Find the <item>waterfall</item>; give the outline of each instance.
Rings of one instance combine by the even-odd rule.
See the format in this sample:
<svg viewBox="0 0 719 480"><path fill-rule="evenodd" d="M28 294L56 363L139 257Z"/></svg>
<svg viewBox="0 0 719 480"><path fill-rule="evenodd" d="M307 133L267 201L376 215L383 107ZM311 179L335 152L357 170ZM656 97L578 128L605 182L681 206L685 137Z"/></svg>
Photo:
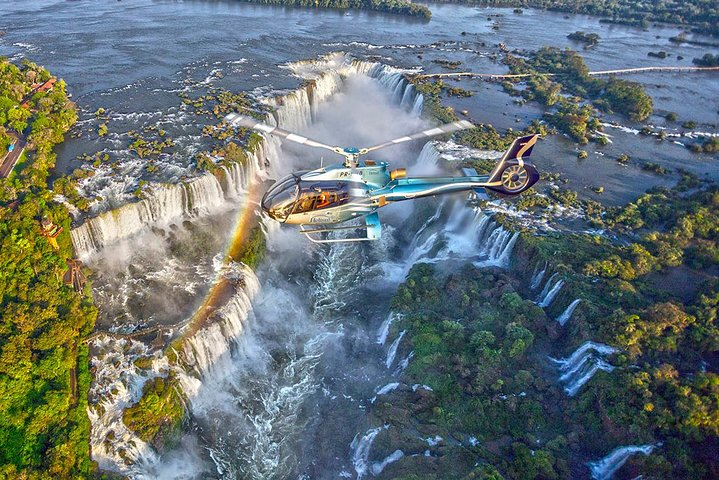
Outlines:
<svg viewBox="0 0 719 480"><path fill-rule="evenodd" d="M552 280L559 274L556 273L550 277L546 284L544 288L535 302L539 306L543 308L550 306L552 302L563 286L565 282L561 279L557 279L556 283L552 284Z"/></svg>
<svg viewBox="0 0 719 480"><path fill-rule="evenodd" d="M260 286L258 279L250 268L242 264L232 264L225 276L231 278L235 284L241 284L226 304L211 315L209 324L184 340L180 354L180 359L186 373L193 372L200 378L208 373L213 365L217 364L220 359L229 352L232 344L239 336L243 329L244 324L252 308L251 299L259 292Z"/></svg>
<svg viewBox="0 0 719 480"><path fill-rule="evenodd" d="M406 332L407 331L403 330L391 345L388 351L385 363L387 368L390 368L394 361L397 351L399 345L402 339Z"/></svg>
<svg viewBox="0 0 719 480"><path fill-rule="evenodd" d="M395 371L393 375L398 376L404 370L408 367L409 363L414 356L414 351L411 351L406 357L399 362L398 367Z"/></svg>
<svg viewBox="0 0 719 480"><path fill-rule="evenodd" d="M422 94L417 94L415 87L405 79L405 75L408 71L377 63L373 65L368 62L355 62L356 67L365 71L370 77L375 78L387 89L395 102L409 110L413 115L418 116L421 114L424 103L424 99Z"/></svg>
<svg viewBox="0 0 719 480"><path fill-rule="evenodd" d="M597 461L587 463L591 471L592 478L595 480L610 480L614 474L627 461L629 457L635 454L640 453L644 455L649 455L655 447L655 445L640 445L638 446L629 446L619 447L615 449L603 458Z"/></svg>
<svg viewBox="0 0 719 480"><path fill-rule="evenodd" d="M210 315L190 324L180 342L168 356L176 355L178 362L171 366L167 356L154 360L151 372L140 372L133 361L146 353L129 355L127 347L119 360L114 353L92 360L101 363L108 373L98 373L92 387L101 400L90 412L93 458L105 468L131 474L136 478L155 478L154 472L161 470L168 462L122 424L122 411L139 400L145 381L156 376L164 376L171 370L176 376L194 414L211 412L208 398L221 390L219 386L233 381L230 357L245 347L236 340L250 337L244 330L248 318L252 315L252 300L261 287L250 268L233 264L226 268L221 280L229 284L221 303L198 311L203 312L215 309ZM268 136L243 165L236 164L221 168L217 175L205 174L176 185L155 185L146 198L88 219L70 233L78 255L89 256L108 245L133 236L154 226L163 226L228 208L231 200L244 197L258 177L267 177L266 161L281 166L279 140ZM301 87L282 96L262 100L276 108L267 121L291 129L303 128L312 122L319 104L341 89L345 78L351 74L362 73L392 86L391 93L397 102L409 109L420 111L424 100L397 69L370 62L343 62L330 68L321 66L322 72L313 78L301 75L307 82ZM246 419L257 431L257 439L248 449L247 455L270 467L254 476L261 476L283 462L275 417L281 412L289 418L297 418L303 399L317 388L311 376L304 374L319 360L322 337L306 342L304 355L293 361L278 375L288 383L258 398L262 405L258 414ZM368 461L370 446L382 427L358 435L352 443L352 459L359 477L380 471L401 457L402 451L395 452L380 462L372 464ZM401 332L389 349L386 360L387 368L392 367L401 341L406 332ZM378 332L377 342L385 343L393 320L390 316ZM225 461L218 452L210 450L210 455L218 468ZM432 168L432 153L429 149L423 162ZM381 388L377 394L385 394L395 387L391 384ZM274 231L280 227L273 222L268 227ZM267 295L268 285L264 285L262 295ZM281 431L282 442L286 441L286 432ZM119 379L116 386L111 379Z"/></svg>
<svg viewBox="0 0 719 480"><path fill-rule="evenodd" d="M388 465L397 461L404 457L404 452L398 449L391 454L384 458L382 461L373 463L371 469L372 474L375 476L379 475L384 469Z"/></svg>
<svg viewBox="0 0 719 480"><path fill-rule="evenodd" d="M377 334L377 344L383 345L386 341L387 337L389 333L389 329L392 323L399 316L393 312L391 312L383 322L380 327Z"/></svg>
<svg viewBox="0 0 719 480"><path fill-rule="evenodd" d="M561 326L564 326L571 316L578 305L581 301L581 299L576 299L570 303L568 307L563 311L563 313L559 315L556 320Z"/></svg>
<svg viewBox="0 0 719 480"><path fill-rule="evenodd" d="M497 226L491 233L481 252L482 255L486 255L487 259L474 264L481 267L492 266L503 268L508 268L511 257L511 253L515 244L519 237L519 232L512 233L501 226Z"/></svg>
<svg viewBox="0 0 719 480"><path fill-rule="evenodd" d="M384 395L398 388L400 384L397 382L392 382L380 388L375 391L375 395L370 401L370 403L374 403L377 397L377 396Z"/></svg>
<svg viewBox="0 0 719 480"><path fill-rule="evenodd" d="M592 378L597 371L601 370L610 372L615 368L603 358L616 352L616 349L608 345L587 341L575 350L568 358L562 359L551 359L559 365L560 374L559 381L565 385L565 392L570 396L574 396L581 388L585 384Z"/></svg>
<svg viewBox="0 0 719 480"><path fill-rule="evenodd" d="M535 303L537 303L541 301L548 293L550 289L552 282L558 275L558 273L553 273L549 278L546 283L544 287L535 301Z"/></svg>
<svg viewBox="0 0 719 480"><path fill-rule="evenodd" d="M160 224L168 224L184 217L192 217L214 211L226 204L228 200L237 198L243 194L250 184L263 161L263 148L258 148L256 153L249 154L247 164L234 164L228 167L222 167L219 177L213 174L207 173L186 182L167 186L156 186L145 199L127 204L89 219L71 231L72 242L77 255L85 258L108 245L133 236L147 227Z"/></svg>
<svg viewBox="0 0 719 480"><path fill-rule="evenodd" d="M128 204L86 220L71 232L72 241L78 256L85 258L108 245L129 237L150 226L168 224L180 219L208 213L226 204L227 200L241 196L257 174L262 174L266 158L270 158L272 164L281 165L280 158L279 139L267 138L254 153L248 153L248 162L243 165L234 164L229 167L222 167L218 176L207 173L186 182L165 186L156 186L145 199ZM299 62L287 66L304 79L309 80L308 84L284 95L263 99L264 103L274 107L274 115L267 118L268 123L276 123L287 129L295 131L301 130L311 123L319 105L341 89L345 78L352 74L367 74L388 88L396 103L416 106L420 96L415 95L414 88L404 77L405 71L374 62L354 61L348 56L334 54L316 62Z"/></svg>
<svg viewBox="0 0 719 480"><path fill-rule="evenodd" d="M154 377L166 375L167 362L162 360L154 360L151 369L147 375L140 375L135 363L136 359L149 357L148 347L137 341L107 337L101 337L94 341L93 345L100 353L92 357L91 361L95 379L90 390L90 404L87 411L92 426L90 438L91 455L101 468L112 469L119 465L125 466L125 457L135 463L142 462L151 462L156 460L156 455L152 448L127 427L122 420L123 410L138 401L142 393L142 389L146 381ZM112 442L105 441L109 437L114 438Z"/></svg>
<svg viewBox="0 0 719 480"><path fill-rule="evenodd" d="M544 277L545 273L546 273L547 263L545 262L544 266L541 271L536 272L538 271L535 270L535 272L531 278L530 282L530 286L531 290L536 290L539 286Z"/></svg>
<svg viewBox="0 0 719 480"><path fill-rule="evenodd" d="M437 171L440 158L440 154L432 142L426 142L418 156L413 167L413 171L420 175L425 174L430 174Z"/></svg>
<svg viewBox="0 0 719 480"><path fill-rule="evenodd" d="M357 474L357 480L360 480L370 471L369 456L371 446L376 437L383 429L383 427L377 427L367 431L361 438L358 433L354 438L350 445L351 451L352 452L351 457L353 465Z"/></svg>

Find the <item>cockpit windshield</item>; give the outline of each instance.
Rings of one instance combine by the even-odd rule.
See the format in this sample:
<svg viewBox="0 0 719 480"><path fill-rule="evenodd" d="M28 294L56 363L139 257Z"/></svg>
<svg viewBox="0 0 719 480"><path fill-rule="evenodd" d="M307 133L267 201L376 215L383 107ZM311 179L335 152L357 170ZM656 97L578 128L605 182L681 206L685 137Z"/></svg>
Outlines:
<svg viewBox="0 0 719 480"><path fill-rule="evenodd" d="M299 177L290 174L279 181L267 191L262 200L262 208L273 218L279 221L285 221L287 216L291 213L299 192Z"/></svg>
<svg viewBox="0 0 719 480"><path fill-rule="evenodd" d="M342 205L349 201L349 187L347 182L309 181L301 181L301 172L289 176L282 179L269 189L262 200L262 208L273 218L284 223L289 215L325 209Z"/></svg>

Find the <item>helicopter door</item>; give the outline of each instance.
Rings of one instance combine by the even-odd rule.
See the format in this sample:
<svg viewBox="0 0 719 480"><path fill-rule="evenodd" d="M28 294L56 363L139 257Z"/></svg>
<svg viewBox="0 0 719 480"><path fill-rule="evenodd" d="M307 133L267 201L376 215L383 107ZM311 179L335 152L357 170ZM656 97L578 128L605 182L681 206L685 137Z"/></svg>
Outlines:
<svg viewBox="0 0 719 480"><path fill-rule="evenodd" d="M334 207L346 203L349 199L348 190L346 184L328 183L315 183L307 188L303 188L296 202L293 213L301 213Z"/></svg>

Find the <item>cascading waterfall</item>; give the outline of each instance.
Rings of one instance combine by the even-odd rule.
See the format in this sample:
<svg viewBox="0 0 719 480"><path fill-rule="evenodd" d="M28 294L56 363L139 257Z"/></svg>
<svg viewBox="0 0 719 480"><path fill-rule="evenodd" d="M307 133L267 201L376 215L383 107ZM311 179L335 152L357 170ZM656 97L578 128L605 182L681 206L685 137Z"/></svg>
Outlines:
<svg viewBox="0 0 719 480"><path fill-rule="evenodd" d="M364 65L365 70L370 77L375 78L390 92L394 101L401 106L409 110L413 115L417 116L421 113L424 103L424 99L422 94L417 94L414 86L406 80L405 75L407 71L401 70L378 63L373 65L368 64L368 62L356 62Z"/></svg>
<svg viewBox="0 0 719 480"><path fill-rule="evenodd" d="M114 403L105 405L92 417L93 457L109 468L141 478L157 470L163 463L153 449L136 438L122 423L122 411L139 399L144 380L152 376L164 375L172 368L193 411L197 414L207 410L209 399L201 392L227 382L225 367L229 367L233 346L242 335L245 323L252 310L252 299L261 287L250 268L233 264L224 271L224 280L235 286L234 293L190 334L184 338L176 352L178 365L169 366L166 356L157 361L166 366L161 372L154 364L152 374L139 372L130 365L117 395L110 397ZM245 195L257 177L266 177L266 159L281 166L279 144L268 136L246 164L227 167L218 175L205 174L182 184L156 187L146 199L91 218L71 233L77 253L86 257L106 246L155 225L168 225L182 218L193 218L225 208L228 200ZM355 61L343 63L331 72L324 72L302 87L280 98L265 99L266 103L274 103L276 109L270 122L278 121L283 127L293 129L306 126L313 120L318 105L342 88L343 79L352 72L366 74L382 82L393 82L394 99L408 109L422 109L422 98L397 70L376 63ZM267 403L265 415L261 410L256 418L248 419L257 430L247 462L261 476L269 471L267 465L284 463L276 438L278 426L274 422L278 407L283 411L296 411L306 394L295 390L313 392L317 385L294 383L263 395L262 401ZM352 458L359 475L382 471L386 465L401 458L401 451L395 452L376 464L368 464L369 447L375 435L369 433L353 442ZM316 363L321 355L317 350L321 340L307 342L308 352L287 366L287 376L307 368L299 363ZM219 471L232 471L233 462L216 449L209 452ZM386 360L387 368L392 368L404 331L389 348ZM378 341L385 343L392 317L378 334ZM432 150L427 151L426 168L436 168L436 158L432 161ZM113 444L114 452L101 450L108 443ZM105 388L105 382L95 381L96 388ZM114 440L108 441L110 429L114 432ZM411 356L402 361L405 367Z"/></svg>
<svg viewBox="0 0 719 480"><path fill-rule="evenodd" d="M213 313L211 323L184 340L182 352L179 352L184 369L188 373L193 372L200 378L208 373L213 365L217 364L224 355L228 354L232 344L239 336L243 329L244 324L252 308L251 299L259 292L260 284L252 269L242 264L233 264L228 267L229 272L225 273L225 277L233 280L235 284L241 283L234 294L226 304Z"/></svg>
<svg viewBox="0 0 719 480"><path fill-rule="evenodd" d="M565 385L565 392L570 396L574 396L579 390L585 384L592 378L597 371L601 370L610 372L615 368L604 359L606 357L616 352L616 349L608 345L587 341L575 350L570 357L563 359L554 359L550 357L552 361L558 364L561 374L558 380Z"/></svg>
<svg viewBox="0 0 719 480"><path fill-rule="evenodd" d="M383 322L380 327L377 334L377 344L383 345L386 341L389 331L390 327L394 320L398 318L398 314L394 313L395 312L391 312Z"/></svg>
<svg viewBox="0 0 719 480"><path fill-rule="evenodd" d="M371 471L374 476L379 475L383 471L386 466L399 460L404 457L404 451L397 449L392 453L379 462L374 462L371 467Z"/></svg>
<svg viewBox="0 0 719 480"><path fill-rule="evenodd" d="M184 217L192 217L214 211L226 204L228 200L240 197L248 188L263 162L264 150L261 145L255 153L249 154L247 164L235 164L223 168L218 176L208 173L183 183L166 186L158 186L142 201L127 204L89 219L71 231L71 237L76 254L81 258L85 258L108 245L132 236L150 226L170 223Z"/></svg>
<svg viewBox="0 0 719 480"><path fill-rule="evenodd" d="M140 398L144 383L150 378L166 375L168 366L165 359L154 360L148 373L141 376L134 362L140 358L148 358L148 349L144 344L131 340L102 337L93 342L93 347L103 352L98 356L93 357L91 361L94 372L95 380L90 390L90 397L96 399L97 403L88 407L87 412L92 426L90 438L92 457L103 468L112 469L119 465L125 465L126 459L135 463L150 463L156 461L157 457L153 449L126 426L121 419L125 408L135 403ZM106 440L113 437L112 442Z"/></svg>
<svg viewBox="0 0 719 480"><path fill-rule="evenodd" d="M557 317L556 321L562 326L564 326L571 316L581 301L581 299L576 299L570 303L568 307Z"/></svg>
<svg viewBox="0 0 719 480"><path fill-rule="evenodd" d="M542 290L535 301L535 303L541 302L540 301L544 298L545 298L549 291L551 287L553 281L558 275L558 273L555 273L550 276Z"/></svg>
<svg viewBox="0 0 719 480"><path fill-rule="evenodd" d="M616 448L605 457L597 461L587 463L591 471L592 478L595 480L610 480L616 471L624 465L630 456L639 453L645 455L649 455L657 445L640 445L638 446L625 446Z"/></svg>
<svg viewBox="0 0 719 480"><path fill-rule="evenodd" d="M546 272L547 267L547 263L545 261L544 267L540 270L535 272L531 278L530 282L530 286L531 290L535 290L538 288L542 281Z"/></svg>
<svg viewBox="0 0 719 480"><path fill-rule="evenodd" d="M487 259L474 263L479 266L493 266L503 268L509 267L511 253L515 244L519 237L519 232L513 233L499 226L493 230L482 251L482 255L486 255Z"/></svg>
<svg viewBox="0 0 719 480"><path fill-rule="evenodd" d="M369 458L370 448L376 437L383 429L383 427L377 427L369 430L362 436L358 433L351 443L350 446L352 454L351 457L353 465L357 474L357 480L361 480L370 470Z"/></svg>
<svg viewBox="0 0 719 480"><path fill-rule="evenodd" d="M186 182L168 186L158 186L142 201L126 204L119 208L86 220L71 232L73 244L77 255L84 258L112 243L132 236L144 229L154 225L167 224L182 218L204 214L221 207L228 200L241 196L257 174L262 175L266 158L271 159L273 164L279 164L279 140L269 138L260 144L255 152L248 154L248 162L243 165L236 164L222 168L219 177L211 174L205 174ZM301 130L311 123L319 105L341 89L345 78L351 74L366 74L384 85L392 85L392 96L398 103L422 109L421 95L416 95L414 88L404 77L404 71L375 62L352 61L348 55L332 55L321 61L312 63L319 72L314 77L305 75L304 79L312 79L311 83L279 97L271 97L263 101L274 108L274 116L269 116L268 121L294 131ZM288 67L298 74L306 63L299 62Z"/></svg>
<svg viewBox="0 0 719 480"><path fill-rule="evenodd" d="M564 285L564 280L560 279L557 280L556 283L552 284L552 280L559 274L556 273L550 277L546 284L544 288L535 302L539 306L543 308L550 306L556 296Z"/></svg>
<svg viewBox="0 0 719 480"><path fill-rule="evenodd" d="M387 353L385 364L388 369L392 366L400 343L403 337L407 333L404 329L394 341L391 345Z"/></svg>

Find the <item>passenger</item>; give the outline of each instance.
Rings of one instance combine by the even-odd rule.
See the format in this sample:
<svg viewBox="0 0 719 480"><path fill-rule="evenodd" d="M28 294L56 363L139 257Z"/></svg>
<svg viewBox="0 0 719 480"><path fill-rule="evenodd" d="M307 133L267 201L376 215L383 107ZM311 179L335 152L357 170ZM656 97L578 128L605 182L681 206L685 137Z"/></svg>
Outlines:
<svg viewBox="0 0 719 480"><path fill-rule="evenodd" d="M315 207L316 208L322 208L327 206L331 203L330 200L330 194L326 192L321 192L319 195L317 203Z"/></svg>
<svg viewBox="0 0 719 480"><path fill-rule="evenodd" d="M301 200L299 211L302 212L306 212L312 209L312 204L314 199L312 195L310 194L304 194Z"/></svg>

